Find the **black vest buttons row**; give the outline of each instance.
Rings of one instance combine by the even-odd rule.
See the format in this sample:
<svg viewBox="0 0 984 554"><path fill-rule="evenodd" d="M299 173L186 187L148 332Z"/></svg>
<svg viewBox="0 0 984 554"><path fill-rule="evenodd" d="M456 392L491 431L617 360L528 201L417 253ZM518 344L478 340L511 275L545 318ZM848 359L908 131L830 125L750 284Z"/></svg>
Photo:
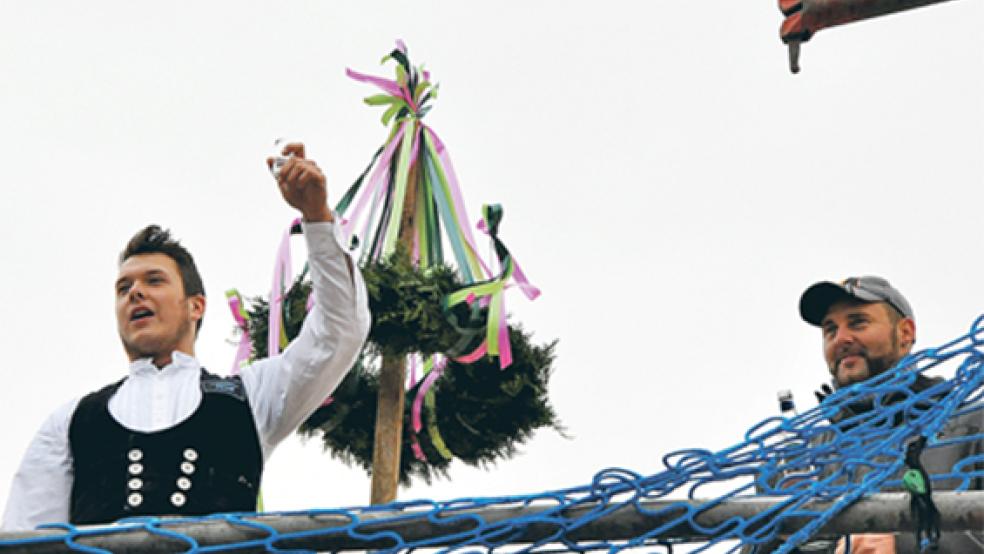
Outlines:
<svg viewBox="0 0 984 554"><path fill-rule="evenodd" d="M177 478L176 483L179 489L186 491L190 489L192 485L191 480L186 477L181 477Z"/></svg>
<svg viewBox="0 0 984 554"><path fill-rule="evenodd" d="M144 468L142 464L138 463L131 463L128 468L128 472L132 475L140 475L143 471Z"/></svg>
<svg viewBox="0 0 984 554"><path fill-rule="evenodd" d="M129 451L127 455L129 460L132 462L136 462L140 461L143 457L143 453L140 449L134 448Z"/></svg>
<svg viewBox="0 0 984 554"><path fill-rule="evenodd" d="M183 473L190 475L194 473L196 467L191 463L186 461L181 463L180 468Z"/></svg>
<svg viewBox="0 0 984 554"><path fill-rule="evenodd" d="M186 502L186 497L183 493L179 492L174 492L171 496L170 500L173 506L178 507L183 506Z"/></svg>
<svg viewBox="0 0 984 554"><path fill-rule="evenodd" d="M143 481L138 478L133 478L128 481L128 488L132 490L140 490L143 485Z"/></svg>
<svg viewBox="0 0 984 554"><path fill-rule="evenodd" d="M192 448L186 448L183 453L184 459L192 463L198 459L198 454L196 450Z"/></svg>
<svg viewBox="0 0 984 554"><path fill-rule="evenodd" d="M141 505L143 501L143 496L139 493L135 492L128 495L127 502L130 506L135 508Z"/></svg>

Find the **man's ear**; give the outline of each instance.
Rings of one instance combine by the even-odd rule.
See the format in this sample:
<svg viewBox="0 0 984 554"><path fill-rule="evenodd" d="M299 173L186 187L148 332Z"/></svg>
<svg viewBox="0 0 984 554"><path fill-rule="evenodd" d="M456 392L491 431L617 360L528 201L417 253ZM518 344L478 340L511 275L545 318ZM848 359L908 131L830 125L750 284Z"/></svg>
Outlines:
<svg viewBox="0 0 984 554"><path fill-rule="evenodd" d="M898 334L900 346L907 351L912 348L916 339L915 321L911 318L902 318L898 323Z"/></svg>
<svg viewBox="0 0 984 554"><path fill-rule="evenodd" d="M206 296L200 294L190 296L186 299L188 303L190 314L192 318L196 323L203 318L206 306Z"/></svg>

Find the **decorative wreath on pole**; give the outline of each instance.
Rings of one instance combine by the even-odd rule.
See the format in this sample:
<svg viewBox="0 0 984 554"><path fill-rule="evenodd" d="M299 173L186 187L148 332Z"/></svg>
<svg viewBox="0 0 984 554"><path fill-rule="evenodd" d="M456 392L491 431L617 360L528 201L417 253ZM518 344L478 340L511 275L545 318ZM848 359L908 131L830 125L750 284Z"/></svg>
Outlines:
<svg viewBox="0 0 984 554"><path fill-rule="evenodd" d="M392 127L388 139L336 207L346 239L361 250L360 265L367 288L372 321L369 337L356 364L329 399L301 426L301 434L320 437L332 456L372 472L381 382L396 360L399 370L408 369L407 390L403 401L398 480L405 485L414 477L448 476L449 464L455 457L470 465L483 466L513 456L538 428L549 427L564 433L546 391L553 367L555 342L534 344L530 333L507 323L503 291L513 285L533 300L538 294L498 236L503 210L498 206L485 206L479 228L491 238L495 250L497 273L478 256L459 186L447 150L434 131L421 122L437 92L427 71L410 66L405 45L399 44L383 61L395 61L397 78L393 81L348 71L353 79L374 84L387 93L366 98L367 104L388 106L382 122ZM303 273L290 284L289 233L300 233L300 225L293 225L282 242L271 301L260 297L244 303L235 290L227 294L243 338L235 367L246 358L259 359L279 350L297 335L309 307L310 284ZM443 254L450 249L454 265Z"/></svg>

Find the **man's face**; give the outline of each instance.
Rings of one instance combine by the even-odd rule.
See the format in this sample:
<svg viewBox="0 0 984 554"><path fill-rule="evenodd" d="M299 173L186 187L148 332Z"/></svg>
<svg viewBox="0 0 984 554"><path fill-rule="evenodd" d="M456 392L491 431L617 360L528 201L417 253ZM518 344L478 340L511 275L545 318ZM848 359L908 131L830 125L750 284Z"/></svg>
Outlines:
<svg viewBox="0 0 984 554"><path fill-rule="evenodd" d="M863 304L849 301L842 301L832 305L821 324L823 335L824 356L830 371L839 385L844 386L865 380L892 367L910 350L914 337L914 322L910 319L901 319L894 323L889 314L890 306L880 302Z"/></svg>
<svg viewBox="0 0 984 554"><path fill-rule="evenodd" d="M131 360L147 357L157 358L161 355L169 356L175 349L192 354L196 322L202 317L204 310L204 297L200 295L186 297L177 263L167 255L159 253L134 255L124 261L120 266L115 288L118 330L125 349Z"/></svg>

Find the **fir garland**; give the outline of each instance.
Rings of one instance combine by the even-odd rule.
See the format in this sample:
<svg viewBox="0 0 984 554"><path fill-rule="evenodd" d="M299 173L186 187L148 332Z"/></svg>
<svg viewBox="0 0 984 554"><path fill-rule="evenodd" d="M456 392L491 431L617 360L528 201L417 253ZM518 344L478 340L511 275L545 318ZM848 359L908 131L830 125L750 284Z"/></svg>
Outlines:
<svg viewBox="0 0 984 554"><path fill-rule="evenodd" d="M414 267L400 250L393 257L362 268L373 320L367 342L358 360L332 395L333 402L318 409L299 429L303 436L321 436L325 448L333 457L371 472L378 385L378 368L383 355L450 353L454 357L480 344L485 317L484 310L462 306L450 313L443 306L444 297L463 286L453 269L443 266L421 269ZM510 334L514 362L505 370L500 369L497 359L484 357L469 365L450 361L433 388L436 410L424 410L423 419L435 422L444 442L453 455L469 465L482 466L513 456L538 428L549 427L564 433L556 414L549 403L547 388L554 358L555 341L540 345L534 344L529 333L511 325ZM414 476L429 482L436 474L447 478L450 461L439 454L425 428L416 436L427 461L416 458L412 450L411 406L421 383L406 392L400 474L400 482L406 486ZM283 306L286 337L293 339L300 331L311 286L304 273L289 288ZM263 298L251 300L248 321L254 359L265 358L269 302Z"/></svg>

